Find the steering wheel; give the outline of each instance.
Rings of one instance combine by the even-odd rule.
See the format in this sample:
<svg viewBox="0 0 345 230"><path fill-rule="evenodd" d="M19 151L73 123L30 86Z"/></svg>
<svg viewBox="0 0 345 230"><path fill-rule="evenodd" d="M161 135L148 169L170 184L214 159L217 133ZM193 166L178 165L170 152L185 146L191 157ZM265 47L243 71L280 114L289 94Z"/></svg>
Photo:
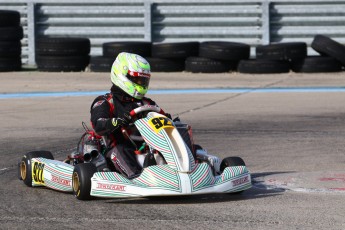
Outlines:
<svg viewBox="0 0 345 230"><path fill-rule="evenodd" d="M156 112L161 114L165 114L165 113L160 107L153 105L146 105L133 109L129 114L130 116L132 121L134 122L138 119L137 116L137 115L142 113L145 112ZM122 128L122 133L126 136L131 140L138 141L143 141L143 140L142 136L134 135L128 135L126 129Z"/></svg>
<svg viewBox="0 0 345 230"><path fill-rule="evenodd" d="M165 114L165 113L160 107L153 105L145 105L134 109L129 113L132 119L132 121L134 121L136 120L136 116L141 113L146 112L155 112L163 114Z"/></svg>

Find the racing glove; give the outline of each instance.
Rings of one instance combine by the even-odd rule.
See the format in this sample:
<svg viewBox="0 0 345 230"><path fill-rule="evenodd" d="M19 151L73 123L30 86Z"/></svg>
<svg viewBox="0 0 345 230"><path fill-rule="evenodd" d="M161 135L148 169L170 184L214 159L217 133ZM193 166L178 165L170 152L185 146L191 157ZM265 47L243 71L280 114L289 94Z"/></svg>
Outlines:
<svg viewBox="0 0 345 230"><path fill-rule="evenodd" d="M111 120L112 130L114 130L120 127L127 126L129 125L131 118L128 113L124 113L123 116L116 118L112 118Z"/></svg>
<svg viewBox="0 0 345 230"><path fill-rule="evenodd" d="M172 119L172 117L170 113L165 113L165 116L169 118L170 119Z"/></svg>

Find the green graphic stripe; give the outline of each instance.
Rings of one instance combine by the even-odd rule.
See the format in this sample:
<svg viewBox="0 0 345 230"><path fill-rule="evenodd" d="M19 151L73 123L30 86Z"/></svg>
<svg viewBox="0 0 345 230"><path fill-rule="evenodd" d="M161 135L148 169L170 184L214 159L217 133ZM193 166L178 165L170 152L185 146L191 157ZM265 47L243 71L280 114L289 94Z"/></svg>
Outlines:
<svg viewBox="0 0 345 230"><path fill-rule="evenodd" d="M51 161L53 160L48 160L44 158L36 158L37 162L42 163L46 166L44 166L44 171L46 171L52 174L52 175L60 177L64 179L71 180L71 175L72 177L74 167L72 166L68 167L70 168L63 167L60 165L53 162Z"/></svg>
<svg viewBox="0 0 345 230"><path fill-rule="evenodd" d="M181 166L180 166L176 157L176 152L173 146L173 145L170 140L168 135L165 130L162 130L161 132L164 136L171 151L169 154L164 155L164 157L167 162L171 162L170 166L171 165L173 165L175 166L177 170L181 170Z"/></svg>
<svg viewBox="0 0 345 230"><path fill-rule="evenodd" d="M215 179L211 170L211 169L208 164L204 163L200 164L197 164L197 165L191 176L192 184L193 191L208 187L214 185L215 181Z"/></svg>
<svg viewBox="0 0 345 230"><path fill-rule="evenodd" d="M138 127L140 132L146 139L150 140L150 142L154 143L159 147L167 151L169 151L168 145L167 144L162 135L161 137L151 129L147 127L143 121L141 121L137 123L141 125Z"/></svg>
<svg viewBox="0 0 345 230"><path fill-rule="evenodd" d="M34 162L35 161L39 163L44 164L43 177L44 175L44 185L50 188L62 191L71 191L71 185L72 175L74 167L67 164L63 166L59 165L62 163L49 159L43 158L35 158ZM56 178L57 182L52 180L47 178L47 174L51 174L51 176ZM33 179L33 185L35 186L39 186L35 184L34 185L35 181ZM64 184L64 182L66 182L69 184Z"/></svg>
<svg viewBox="0 0 345 230"><path fill-rule="evenodd" d="M161 130L160 133L165 138L160 138L155 132L147 127L142 120L138 120L141 122L136 121L139 123L142 122L143 124L139 126L140 128L139 130L142 135L145 139L149 140L150 143L148 143L151 147L161 152L164 158L170 166L176 167L177 168L176 164L176 160L172 157L174 155L170 152L172 151L171 144L168 139L166 135L166 133L164 129Z"/></svg>
<svg viewBox="0 0 345 230"><path fill-rule="evenodd" d="M98 172L94 174L94 177L98 178L96 179L105 180L118 182L127 183L131 183L131 181L123 176L115 172Z"/></svg>
<svg viewBox="0 0 345 230"><path fill-rule="evenodd" d="M185 142L185 146L188 152L188 154L189 160L191 164L190 163L191 167L191 171L192 170L194 169L196 165L194 157L191 151Z"/></svg>
<svg viewBox="0 0 345 230"><path fill-rule="evenodd" d="M237 192L246 190L252 187L251 183L247 183L245 184L244 184L240 186L235 186L237 187L224 191L227 192Z"/></svg>
<svg viewBox="0 0 345 230"><path fill-rule="evenodd" d="M146 168L139 178L133 179L133 183L149 188L149 187L153 188L153 187L165 189L174 190L174 191L179 190L180 185L178 175L175 173L171 173L166 171L160 167L156 166L153 166ZM166 166L164 167L168 167L170 166Z"/></svg>
<svg viewBox="0 0 345 230"><path fill-rule="evenodd" d="M96 189L92 189L91 195L94 196L112 197L124 197L137 196L140 194L134 194L122 192L110 191L100 190Z"/></svg>
<svg viewBox="0 0 345 230"><path fill-rule="evenodd" d="M147 139L154 143L158 146L163 149L168 150L168 146L166 142L163 138L163 137L161 138L154 132L146 127L144 124L142 127L139 127L139 131L143 137L144 136Z"/></svg>
<svg viewBox="0 0 345 230"><path fill-rule="evenodd" d="M248 173L246 166L232 166L234 167L229 167L225 168L222 174L219 179L219 180L224 181L226 181L233 178L233 177L246 173ZM217 182L218 184L218 181Z"/></svg>
<svg viewBox="0 0 345 230"><path fill-rule="evenodd" d="M70 186L62 185L55 182L53 182L49 180L45 179L45 183L47 187L62 191L72 191L72 187Z"/></svg>

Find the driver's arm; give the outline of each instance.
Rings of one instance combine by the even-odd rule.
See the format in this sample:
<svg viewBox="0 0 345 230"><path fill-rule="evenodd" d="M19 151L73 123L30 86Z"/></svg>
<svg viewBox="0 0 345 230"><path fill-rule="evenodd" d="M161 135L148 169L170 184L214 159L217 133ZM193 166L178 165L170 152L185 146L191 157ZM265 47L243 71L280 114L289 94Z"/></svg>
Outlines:
<svg viewBox="0 0 345 230"><path fill-rule="evenodd" d="M120 117L114 118L110 117L110 108L109 103L105 100L100 100L95 103L94 104L91 109L91 122L93 127L95 131L98 135L107 135L111 133L115 130L122 126L127 125L129 121L128 120L124 115L124 117Z"/></svg>

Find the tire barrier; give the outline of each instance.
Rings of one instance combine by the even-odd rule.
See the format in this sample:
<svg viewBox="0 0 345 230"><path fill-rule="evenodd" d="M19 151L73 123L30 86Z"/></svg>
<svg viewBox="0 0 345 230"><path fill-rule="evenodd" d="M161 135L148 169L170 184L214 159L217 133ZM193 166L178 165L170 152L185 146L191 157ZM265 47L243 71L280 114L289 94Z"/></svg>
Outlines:
<svg viewBox="0 0 345 230"><path fill-rule="evenodd" d="M337 72L342 71L342 64L336 59L332 57L320 56L311 56L303 59L293 61L291 64L291 69L295 72L311 73L326 72Z"/></svg>
<svg viewBox="0 0 345 230"><path fill-rule="evenodd" d="M204 42L200 44L199 49L199 57L194 57L186 59L186 71L197 73L220 73L234 71L239 61L244 59L248 59L250 55L250 46L246 44L242 43L230 42L219 42Z"/></svg>
<svg viewBox="0 0 345 230"><path fill-rule="evenodd" d="M93 72L110 72L112 65L115 59L114 57L96 56L92 56L90 60L90 70Z"/></svg>
<svg viewBox="0 0 345 230"><path fill-rule="evenodd" d="M244 59L248 59L250 55L250 46L246 44L241 43L229 42L204 42L200 44L199 52L199 56L213 59L217 60L236 61Z"/></svg>
<svg viewBox="0 0 345 230"><path fill-rule="evenodd" d="M256 47L256 59L252 60L240 60L237 70L241 73L258 74L281 73L286 73L290 71L290 65L293 60L297 60L304 59L307 54L307 47L306 43L300 42L293 42L289 43L277 43L266 45Z"/></svg>
<svg viewBox="0 0 345 230"><path fill-rule="evenodd" d="M148 57L147 59L150 64L152 73L153 72L179 72L184 71L185 68L184 59L172 59L160 58Z"/></svg>
<svg viewBox="0 0 345 230"><path fill-rule="evenodd" d="M133 41L131 42L111 42L103 43L102 48L102 56L97 56L91 57L90 62L90 70L93 72L109 72L111 71L111 67L116 58L119 53L124 52L135 53L139 55L144 57L148 57L151 56L151 46L152 46L150 42L142 42L138 41L138 42Z"/></svg>
<svg viewBox="0 0 345 230"><path fill-rule="evenodd" d="M103 52L103 56L113 58L114 61L117 56L118 54L122 52L135 53L143 57L147 57L151 56L151 43L149 42L107 42L109 43L104 43L102 46Z"/></svg>
<svg viewBox="0 0 345 230"><path fill-rule="evenodd" d="M23 29L20 25L20 13L16 11L4 10L0 10L0 72L17 71L21 70L22 63L21 62L21 43L20 41L23 37Z"/></svg>
<svg viewBox="0 0 345 230"><path fill-rule="evenodd" d="M185 70L185 62L187 57L193 56L197 56L199 51L199 42L181 42L179 43L154 43L152 46L152 56L149 60L150 65L153 72L180 72Z"/></svg>
<svg viewBox="0 0 345 230"><path fill-rule="evenodd" d="M307 45L301 42L279 43L256 47L256 60L241 60L238 66L238 72L243 73L285 73L291 70L294 72L313 73L324 72L338 72L343 70L345 65L345 46L324 35L316 35L311 44L312 48L321 54L321 56L307 56ZM276 61L283 61L286 63L280 62Z"/></svg>
<svg viewBox="0 0 345 230"><path fill-rule="evenodd" d="M224 73L233 71L237 71L241 73L252 74L286 73L290 71L307 73L328 72L334 72L343 71L345 64L345 46L324 35L316 35L311 45L311 47L321 54L320 56L307 56L307 44L304 42L273 43L268 45L260 45L255 48L256 55L256 59L250 59L250 46L242 43L220 41L198 42L162 43L134 42L112 42L103 44L103 57L92 57L90 67L91 71L98 72L109 72L112 64L119 52L131 52L136 53L146 58L150 62L152 72L176 72L185 71L195 73Z"/></svg>
<svg viewBox="0 0 345 230"><path fill-rule="evenodd" d="M332 57L336 59L340 62L341 62L344 67L345 65L345 46L330 38L326 36L322 35L316 35L313 40L311 44L311 47L322 55L324 55Z"/></svg>
<svg viewBox="0 0 345 230"><path fill-rule="evenodd" d="M290 71L306 73L333 72L343 71L345 66L345 46L329 37L324 35L316 35L311 44L311 48L318 52L321 56L307 56L307 44L303 42L274 43L255 47L255 59L250 59L250 46L243 43L222 41L190 42L162 43L155 43L138 41L108 42L102 45L103 56L89 56L91 46L89 38L57 37L40 37L36 39L36 62L38 70L53 72L84 71L88 64L92 72L109 72L116 57L120 52L129 52L138 54L148 59L153 72L178 72L185 71L193 73L223 73L234 71L242 73L253 74L285 73ZM0 72L11 71L19 71L22 65L21 60L22 49L20 41L23 37L23 28L20 24L20 12L8 10L0 10Z"/></svg>
<svg viewBox="0 0 345 230"><path fill-rule="evenodd" d="M289 43L279 43L261 46L256 47L256 58L259 59L282 60L288 60L288 61L305 58L307 55L307 47L306 43L302 42L293 42Z"/></svg>
<svg viewBox="0 0 345 230"><path fill-rule="evenodd" d="M217 73L228 72L236 69L236 65L237 63L229 61L224 61L218 60L202 57L188 57L185 62L185 69L187 72L198 73Z"/></svg>
<svg viewBox="0 0 345 230"><path fill-rule="evenodd" d="M290 71L290 64L288 61L284 60L257 59L255 60L241 60L238 65L238 72L243 73L263 74L270 73L286 73Z"/></svg>
<svg viewBox="0 0 345 230"><path fill-rule="evenodd" d="M36 46L36 61L37 67L39 71L54 72L73 72L84 71L87 66L89 65L90 41L88 38L59 37L41 37L37 39Z"/></svg>

